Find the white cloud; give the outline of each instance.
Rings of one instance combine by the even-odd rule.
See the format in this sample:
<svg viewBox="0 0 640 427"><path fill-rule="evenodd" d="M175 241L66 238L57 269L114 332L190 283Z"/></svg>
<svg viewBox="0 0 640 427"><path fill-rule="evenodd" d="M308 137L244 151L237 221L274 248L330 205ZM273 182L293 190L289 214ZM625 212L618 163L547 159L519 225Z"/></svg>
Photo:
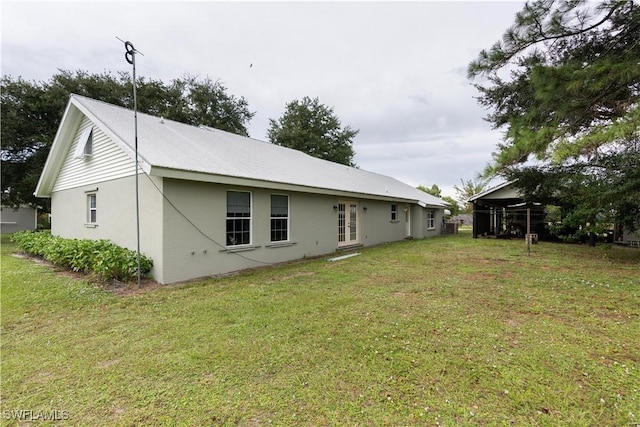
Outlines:
<svg viewBox="0 0 640 427"><path fill-rule="evenodd" d="M25 2L2 2L2 73L31 80L46 81L59 70L85 70L93 73L131 71L124 59L124 46L115 37L131 41L144 55L137 60L137 76L168 82L185 74L222 80L232 95L245 97L256 114L249 128L252 137L265 140L269 118L279 118L288 102L308 95L333 108L343 125L361 130L354 142L356 161L363 169L390 175L415 186L436 184L445 189L482 171L501 135L481 119L486 115L473 98L477 93L466 78L466 66L484 48L490 47L513 21L514 14L523 7L521 2L186 2Z"/></svg>

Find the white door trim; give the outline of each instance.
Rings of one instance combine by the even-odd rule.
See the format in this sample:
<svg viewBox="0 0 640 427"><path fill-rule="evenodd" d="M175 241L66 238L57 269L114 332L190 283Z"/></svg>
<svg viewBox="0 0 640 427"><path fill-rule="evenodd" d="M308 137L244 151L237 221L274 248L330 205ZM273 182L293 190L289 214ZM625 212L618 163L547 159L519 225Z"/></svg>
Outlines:
<svg viewBox="0 0 640 427"><path fill-rule="evenodd" d="M355 245L360 243L360 238L358 205L358 201L348 200L338 200L338 221L337 225L338 237L338 247L345 246Z"/></svg>

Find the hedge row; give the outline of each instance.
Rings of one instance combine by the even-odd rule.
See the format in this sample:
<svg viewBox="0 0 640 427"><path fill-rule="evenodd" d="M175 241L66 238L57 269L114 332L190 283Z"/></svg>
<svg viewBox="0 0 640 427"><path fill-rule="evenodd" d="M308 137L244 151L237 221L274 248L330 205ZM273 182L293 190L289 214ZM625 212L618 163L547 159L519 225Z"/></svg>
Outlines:
<svg viewBox="0 0 640 427"><path fill-rule="evenodd" d="M48 231L37 232L23 231L12 234L11 238L21 250L32 255L42 257L57 266L70 269L77 272L92 273L105 280L114 279L121 281L130 281L137 277L137 252L120 247L107 240L67 239L51 235ZM140 259L141 275L146 276L150 271L153 265L153 260L141 254Z"/></svg>

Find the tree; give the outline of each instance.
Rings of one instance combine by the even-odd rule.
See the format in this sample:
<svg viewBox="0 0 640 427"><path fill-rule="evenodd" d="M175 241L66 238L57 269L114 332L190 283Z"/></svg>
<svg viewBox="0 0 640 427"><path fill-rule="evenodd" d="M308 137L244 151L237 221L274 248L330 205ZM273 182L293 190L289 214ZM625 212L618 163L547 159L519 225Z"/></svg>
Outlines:
<svg viewBox="0 0 640 427"><path fill-rule="evenodd" d="M313 99L305 96L301 101L295 100L287 104L284 113L278 120L270 119L270 126L268 130L268 138L271 143L302 151L312 156L326 160L351 166L356 166L353 162L354 153L353 146L353 139L359 131L351 129L349 125L341 129L341 123L334 113L333 109L320 103L317 97Z"/></svg>
<svg viewBox="0 0 640 427"><path fill-rule="evenodd" d="M436 197L441 198L441 189L435 184L434 184L429 188L421 185L416 188L431 195L432 195Z"/></svg>
<svg viewBox="0 0 640 427"><path fill-rule="evenodd" d="M588 165L580 163L526 167L511 172L511 178L518 179L518 186L526 200L534 200L540 203L559 207L561 212L561 224L550 231L558 237L564 239L581 239L603 233L616 221L631 228L640 216L640 194L637 190L637 184L640 180L640 163L638 158L619 153L592 162ZM619 173L623 170L629 173Z"/></svg>
<svg viewBox="0 0 640 427"><path fill-rule="evenodd" d="M460 206L456 200L449 196L442 196L440 188L434 183L430 188L421 185L416 188L441 199L447 202L450 205L446 208L451 212L451 216L455 216L459 214L461 210Z"/></svg>
<svg viewBox="0 0 640 427"><path fill-rule="evenodd" d="M193 125L204 125L249 137L247 125L256 113L249 111L247 100L243 97L237 98L227 93L227 89L219 80L213 81L208 78L200 80L194 77L186 77L182 79L174 79L171 86L167 90L173 103L168 105L166 109L160 112L164 117Z"/></svg>
<svg viewBox="0 0 640 427"><path fill-rule="evenodd" d="M27 81L21 78L13 79L10 75L1 78L0 108L1 119L2 203L10 205L30 204L35 205L44 203L34 198L33 194L70 94L74 93L128 108L133 108L132 83L128 73L112 73L90 74L84 71L61 71L46 82ZM139 111L194 125L201 124L244 135L248 135L246 126L255 113L249 112L247 100L226 94L227 90L219 81L201 80L191 77L175 79L168 85L160 81L139 78L137 82L137 98Z"/></svg>
<svg viewBox="0 0 640 427"><path fill-rule="evenodd" d="M442 196L441 199L447 202L450 205L446 208L451 212L450 216L456 216L463 212L463 210L458 202L453 197L449 196Z"/></svg>
<svg viewBox="0 0 640 427"><path fill-rule="evenodd" d="M47 86L43 83L29 83L19 78L15 81L3 76L0 98L1 103L1 162L2 204L17 206L28 203L35 203L33 193L41 171L48 155L48 146L53 139L64 108L64 101L58 102L47 94Z"/></svg>
<svg viewBox="0 0 640 427"><path fill-rule="evenodd" d="M480 92L479 103L493 112L486 118L495 128L504 130L504 138L487 170L487 175L498 174L515 180L518 187L532 195L528 180L533 173L550 178L538 180L541 193L554 191L566 201L567 215L575 219L580 218L582 225L624 220L630 226L639 225L640 215L631 222L627 206L638 207L640 184L637 172L640 158L640 42L640 7L633 1L604 1L597 3L581 0L538 0L527 4L516 16L514 25L505 32L502 40L480 54L468 67L469 78L484 76L487 83L474 85ZM534 157L541 163L534 167L524 165ZM558 182L558 189L550 188L550 182ZM571 184L562 186L559 176Z"/></svg>
<svg viewBox="0 0 640 427"><path fill-rule="evenodd" d="M487 189L488 184L489 180L482 178L478 178L474 180L466 180L460 179L461 186L454 185L453 187L456 192L456 199L460 205L466 207L461 211L464 213L471 213L472 209L468 201L471 197L477 194L481 193Z"/></svg>

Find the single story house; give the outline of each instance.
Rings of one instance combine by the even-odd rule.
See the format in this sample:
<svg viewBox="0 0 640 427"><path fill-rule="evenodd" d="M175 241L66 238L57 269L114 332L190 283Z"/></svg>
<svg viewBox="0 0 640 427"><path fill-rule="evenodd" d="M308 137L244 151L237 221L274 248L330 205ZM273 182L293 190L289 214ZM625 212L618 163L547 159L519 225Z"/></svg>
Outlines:
<svg viewBox="0 0 640 427"><path fill-rule="evenodd" d="M520 194L512 181L497 186L475 195L467 201L473 205L473 238L488 237L524 238L527 232L527 209L530 209L530 231L541 237L546 234L545 213L544 206L534 203L527 204Z"/></svg>
<svg viewBox="0 0 640 427"><path fill-rule="evenodd" d="M207 127L196 127L138 112L138 169L135 164L134 111L73 94L68 103L35 192L36 197L51 198L52 234L69 238L108 239L117 244L135 250L137 245L136 204L136 176L138 172L140 242L141 252L154 259L152 274L159 283L170 283L335 252L340 249L371 245L411 238L423 238L441 234L446 202L390 177L315 158L301 152L254 139Z"/></svg>
<svg viewBox="0 0 640 427"><path fill-rule="evenodd" d="M38 212L36 208L25 206L16 207L6 206L1 206L0 211L0 225L2 234L8 234L26 230L35 230L37 227L37 218Z"/></svg>

